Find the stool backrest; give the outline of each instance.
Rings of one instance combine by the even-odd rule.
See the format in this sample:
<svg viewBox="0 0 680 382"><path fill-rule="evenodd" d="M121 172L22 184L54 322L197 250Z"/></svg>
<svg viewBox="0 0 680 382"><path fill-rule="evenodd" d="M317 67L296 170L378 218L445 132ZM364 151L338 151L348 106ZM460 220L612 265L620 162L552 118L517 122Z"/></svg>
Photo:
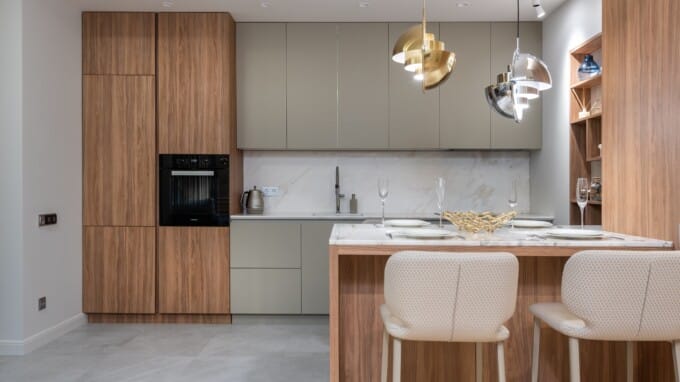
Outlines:
<svg viewBox="0 0 680 382"><path fill-rule="evenodd" d="M574 255L566 263L562 280L562 301L570 311L584 320L587 326L588 338L599 338L605 340L659 340L680 339L680 252L668 251L585 251Z"/></svg>
<svg viewBox="0 0 680 382"><path fill-rule="evenodd" d="M512 316L515 310L518 279L518 261L514 255L507 253L456 253L413 251L406 251L393 254L388 261L385 271L384 293L386 303L392 314L404 323L409 330L409 339L440 341L480 342L497 340L502 324Z"/></svg>

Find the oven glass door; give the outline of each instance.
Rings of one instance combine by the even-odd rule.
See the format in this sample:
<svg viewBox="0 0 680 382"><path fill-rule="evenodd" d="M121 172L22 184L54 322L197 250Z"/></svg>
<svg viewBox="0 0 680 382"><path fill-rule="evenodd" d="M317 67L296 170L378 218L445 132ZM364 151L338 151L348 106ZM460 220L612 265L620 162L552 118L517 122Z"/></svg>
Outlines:
<svg viewBox="0 0 680 382"><path fill-rule="evenodd" d="M219 195L224 192L218 183L223 180L222 173L228 171L202 170L174 170L166 169L162 175L161 188L161 225L182 226L207 226L228 225L228 195Z"/></svg>

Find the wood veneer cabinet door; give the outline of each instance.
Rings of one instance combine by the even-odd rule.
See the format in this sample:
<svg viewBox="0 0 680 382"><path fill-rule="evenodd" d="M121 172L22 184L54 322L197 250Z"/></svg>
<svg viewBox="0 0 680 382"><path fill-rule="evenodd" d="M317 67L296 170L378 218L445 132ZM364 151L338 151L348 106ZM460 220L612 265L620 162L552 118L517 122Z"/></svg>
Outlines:
<svg viewBox="0 0 680 382"><path fill-rule="evenodd" d="M515 123L513 119L504 118L495 112L491 112L491 149L540 149L542 145L542 102L540 98L530 101L530 108L524 113L524 117L521 123ZM489 76L489 83L495 83L497 74L507 71L507 66L511 63L516 44L516 23L491 23L491 72ZM530 53L538 57L542 57L542 31L541 23L535 22L520 23L520 50L524 53Z"/></svg>
<svg viewBox="0 0 680 382"><path fill-rule="evenodd" d="M235 127L235 102L233 102L235 83L234 39L235 29L233 20L228 13L160 13L158 17L158 137L159 153L228 154L230 150L230 129Z"/></svg>
<svg viewBox="0 0 680 382"><path fill-rule="evenodd" d="M223 227L159 227L159 252L158 256L159 266L158 286L159 290L159 313L225 314L230 312L229 251L229 228Z"/></svg>
<svg viewBox="0 0 680 382"><path fill-rule="evenodd" d="M446 42L446 46L454 50L458 58L454 71L449 79L439 87L440 95L440 149L489 149L491 144L491 111L484 97L482 90L489 85L491 38L491 23L465 23L440 23L440 39Z"/></svg>
<svg viewBox="0 0 680 382"><path fill-rule="evenodd" d="M148 76L87 76L83 78L83 204L84 226L155 226L155 208L156 204L155 181L156 166L155 153L155 104L154 77Z"/></svg>
<svg viewBox="0 0 680 382"><path fill-rule="evenodd" d="M82 14L83 62L83 74L145 75L155 75L155 14L148 13L86 12Z"/></svg>
<svg viewBox="0 0 680 382"><path fill-rule="evenodd" d="M88 313L155 313L155 272L156 268L155 257L155 227L84 227L83 264L83 312Z"/></svg>

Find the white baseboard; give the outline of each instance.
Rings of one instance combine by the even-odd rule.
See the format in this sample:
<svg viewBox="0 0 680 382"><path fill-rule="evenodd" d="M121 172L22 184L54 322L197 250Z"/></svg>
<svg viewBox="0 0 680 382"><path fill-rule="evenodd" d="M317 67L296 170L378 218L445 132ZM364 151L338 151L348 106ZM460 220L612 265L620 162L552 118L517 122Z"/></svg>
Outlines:
<svg viewBox="0 0 680 382"><path fill-rule="evenodd" d="M0 340L0 355L25 355L39 348L74 329L86 323L87 319L86 315L82 313L78 313L72 317L65 320L51 327L41 331L23 340Z"/></svg>

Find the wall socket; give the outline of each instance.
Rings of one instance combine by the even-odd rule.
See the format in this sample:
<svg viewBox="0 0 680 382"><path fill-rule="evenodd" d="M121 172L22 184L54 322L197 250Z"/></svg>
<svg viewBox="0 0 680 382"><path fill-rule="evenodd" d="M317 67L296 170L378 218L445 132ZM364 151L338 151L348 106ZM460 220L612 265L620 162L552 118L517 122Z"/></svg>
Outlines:
<svg viewBox="0 0 680 382"><path fill-rule="evenodd" d="M276 186L265 186L261 188L265 197L271 197L280 196L281 192L280 187Z"/></svg>
<svg viewBox="0 0 680 382"><path fill-rule="evenodd" d="M50 214L40 214L39 217L39 226L52 225L58 224L57 223L57 215L56 213L52 213Z"/></svg>
<svg viewBox="0 0 680 382"><path fill-rule="evenodd" d="M38 303L38 310L41 311L46 309L46 297L40 297Z"/></svg>

